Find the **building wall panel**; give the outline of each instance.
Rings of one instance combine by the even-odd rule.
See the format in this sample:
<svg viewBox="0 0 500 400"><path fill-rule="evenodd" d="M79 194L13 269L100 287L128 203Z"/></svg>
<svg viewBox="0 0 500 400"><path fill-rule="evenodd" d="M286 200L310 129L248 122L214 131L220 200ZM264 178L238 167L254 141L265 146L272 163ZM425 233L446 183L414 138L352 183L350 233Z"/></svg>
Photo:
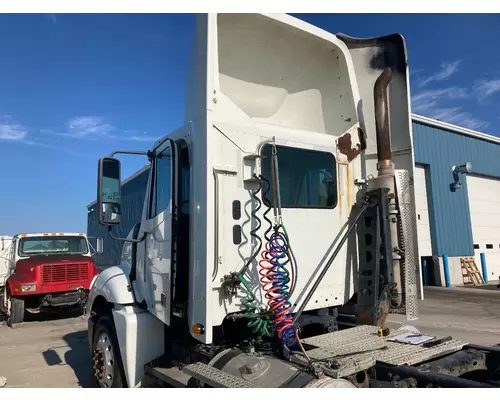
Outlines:
<svg viewBox="0 0 500 400"><path fill-rule="evenodd" d="M473 174L495 177L500 178L500 145L495 143L425 124L421 122L413 121L413 129L416 163L425 166L428 187L429 205L429 211L431 222L431 233L434 255L461 256L472 256L474 253L472 237L467 181L466 175L459 175L462 188L453 192L449 186L453 181L452 166L472 162Z"/></svg>

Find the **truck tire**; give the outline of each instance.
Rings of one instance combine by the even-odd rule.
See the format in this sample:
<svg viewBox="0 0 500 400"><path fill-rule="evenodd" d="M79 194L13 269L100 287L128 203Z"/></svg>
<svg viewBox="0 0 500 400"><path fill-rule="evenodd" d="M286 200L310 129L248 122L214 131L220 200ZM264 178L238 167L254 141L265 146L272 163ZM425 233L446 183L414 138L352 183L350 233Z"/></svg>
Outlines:
<svg viewBox="0 0 500 400"><path fill-rule="evenodd" d="M10 300L11 304L10 308L10 312L7 321L7 325L12 328L13 328L20 324L24 321L25 308L24 299L19 297L11 297Z"/></svg>
<svg viewBox="0 0 500 400"><path fill-rule="evenodd" d="M120 351L115 328L112 319L107 315L99 318L96 324L93 338L92 349L92 369L95 382L98 387L105 388L126 388Z"/></svg>

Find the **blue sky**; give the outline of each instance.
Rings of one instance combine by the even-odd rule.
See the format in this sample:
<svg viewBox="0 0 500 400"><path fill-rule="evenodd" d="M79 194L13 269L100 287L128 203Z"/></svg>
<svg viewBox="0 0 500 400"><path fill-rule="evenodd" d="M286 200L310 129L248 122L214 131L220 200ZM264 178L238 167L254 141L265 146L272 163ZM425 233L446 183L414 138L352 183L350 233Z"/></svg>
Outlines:
<svg viewBox="0 0 500 400"><path fill-rule="evenodd" d="M0 20L0 165L3 187L0 199L0 234L12 234L22 231L86 231L86 205L95 199L97 159L115 149L148 149L155 140L182 124L188 59L193 37L194 15L95 15L90 14L74 15L16 15L2 14ZM405 36L409 51L413 112L499 136L500 130L500 53L495 50L500 33L500 15L369 15L357 14L331 15L305 14L296 16L329 31L346 33L352 36L369 37L398 32ZM123 162L124 176L131 174L146 162L138 156L130 156Z"/></svg>

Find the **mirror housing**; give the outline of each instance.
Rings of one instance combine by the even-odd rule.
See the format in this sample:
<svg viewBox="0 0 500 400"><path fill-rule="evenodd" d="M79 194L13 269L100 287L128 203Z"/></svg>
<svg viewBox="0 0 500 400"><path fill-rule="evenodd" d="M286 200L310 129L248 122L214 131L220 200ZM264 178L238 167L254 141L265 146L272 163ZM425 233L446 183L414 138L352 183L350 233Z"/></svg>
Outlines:
<svg viewBox="0 0 500 400"><path fill-rule="evenodd" d="M111 157L100 157L98 164L98 183L97 194L98 220L99 224L107 226L112 226L120 223L121 215L121 164L118 159Z"/></svg>
<svg viewBox="0 0 500 400"><path fill-rule="evenodd" d="M96 240L96 251L98 254L102 254L103 252L103 239L102 237L98 237Z"/></svg>

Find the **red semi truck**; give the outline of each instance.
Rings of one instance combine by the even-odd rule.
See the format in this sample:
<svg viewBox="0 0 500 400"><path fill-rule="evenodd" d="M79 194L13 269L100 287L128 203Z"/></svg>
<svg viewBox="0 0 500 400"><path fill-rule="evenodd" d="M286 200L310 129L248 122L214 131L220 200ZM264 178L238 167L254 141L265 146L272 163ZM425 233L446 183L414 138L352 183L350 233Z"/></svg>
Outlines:
<svg viewBox="0 0 500 400"><path fill-rule="evenodd" d="M2 237L0 245L0 310L7 315L8 326L12 326L23 322L26 309L30 313L37 313L46 309L58 309L77 306L84 307L86 302L89 289L94 278L97 275L89 241L86 235L82 233L24 233L9 237ZM96 252L102 252L102 238L97 238Z"/></svg>

